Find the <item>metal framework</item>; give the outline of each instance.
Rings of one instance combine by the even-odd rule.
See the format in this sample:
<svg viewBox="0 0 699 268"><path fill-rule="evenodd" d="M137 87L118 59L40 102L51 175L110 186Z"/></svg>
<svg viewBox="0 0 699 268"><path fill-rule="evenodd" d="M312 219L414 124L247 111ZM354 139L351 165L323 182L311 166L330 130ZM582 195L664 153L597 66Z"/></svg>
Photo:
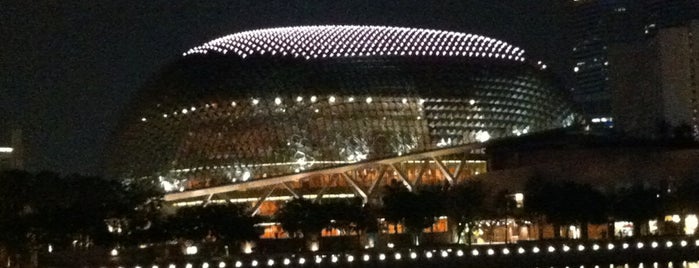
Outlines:
<svg viewBox="0 0 699 268"><path fill-rule="evenodd" d="M392 182L400 183L410 191L426 184L443 184L450 185L467 178L485 168L485 164L481 152L483 143L472 143L465 145L452 147L377 160L361 162L318 170L255 180L208 188L167 194L164 199L177 205L196 204L204 204L217 201L224 202L234 200L251 203L251 210L253 214L259 213L261 206L273 196L278 200L287 200L292 198L309 197L319 201L329 188L336 187L341 189L343 197L359 197L366 203L381 196L376 193L381 190L381 186ZM315 178L329 178L333 181L315 189L306 189L301 182ZM368 180L361 178L359 174L368 171L376 174ZM251 198L235 198L251 191L258 195ZM423 183L424 179L429 179L430 183ZM282 190L276 195L272 194L277 190ZM477 164L469 167L469 162ZM463 171L470 168L468 173ZM431 175L427 176L428 171Z"/></svg>

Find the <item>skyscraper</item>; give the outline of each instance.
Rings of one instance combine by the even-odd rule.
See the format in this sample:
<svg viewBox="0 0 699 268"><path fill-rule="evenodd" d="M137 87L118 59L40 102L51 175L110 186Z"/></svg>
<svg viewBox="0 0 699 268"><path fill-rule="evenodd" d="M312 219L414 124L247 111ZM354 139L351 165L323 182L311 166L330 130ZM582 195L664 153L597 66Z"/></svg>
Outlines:
<svg viewBox="0 0 699 268"><path fill-rule="evenodd" d="M572 49L570 63L570 69L572 73L572 85L571 89L573 98L581 107L583 112L593 123L609 127L613 126L613 119L611 115L611 94L609 90L609 63L607 59L609 44L616 42L623 42L640 38L642 34L642 6L634 0L574 0L570 2L571 26L569 38L572 44Z"/></svg>

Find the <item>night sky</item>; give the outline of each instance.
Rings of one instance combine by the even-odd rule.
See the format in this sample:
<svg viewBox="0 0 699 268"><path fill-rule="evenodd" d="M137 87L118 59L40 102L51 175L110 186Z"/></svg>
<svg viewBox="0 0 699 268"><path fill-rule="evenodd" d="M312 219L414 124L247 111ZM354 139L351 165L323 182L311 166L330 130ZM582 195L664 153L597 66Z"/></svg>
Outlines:
<svg viewBox="0 0 699 268"><path fill-rule="evenodd" d="M542 59L561 74L565 67L563 58L568 48L564 40L565 24L562 6L565 0L530 0L390 1L372 0L350 1L241 0L231 1L175 1L171 0L123 1L84 0L59 1L4 0L0 3L0 127L7 124L3 118L8 118L23 129L27 154L25 167L31 171L48 170L64 173L103 175L104 150L122 111L145 80L189 48L222 35L259 28L317 24L352 24L418 27L476 33L504 40L525 49L530 58Z"/></svg>

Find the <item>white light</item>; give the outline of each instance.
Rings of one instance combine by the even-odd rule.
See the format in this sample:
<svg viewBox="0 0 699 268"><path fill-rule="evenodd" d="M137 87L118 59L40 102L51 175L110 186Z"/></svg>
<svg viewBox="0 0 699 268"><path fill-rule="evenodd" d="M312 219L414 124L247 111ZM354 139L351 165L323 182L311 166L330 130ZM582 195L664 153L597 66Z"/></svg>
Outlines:
<svg viewBox="0 0 699 268"><path fill-rule="evenodd" d="M578 251L584 251L585 250L585 246L581 244L581 245L578 246Z"/></svg>
<svg viewBox="0 0 699 268"><path fill-rule="evenodd" d="M613 245L615 244L610 243L607 245L607 249L609 250L613 250L615 246Z"/></svg>
<svg viewBox="0 0 699 268"><path fill-rule="evenodd" d="M374 100L370 97L367 97L366 99L366 103L369 104Z"/></svg>
<svg viewBox="0 0 699 268"><path fill-rule="evenodd" d="M656 248L658 245L658 243L654 241L651 243L651 247L654 248Z"/></svg>
<svg viewBox="0 0 699 268"><path fill-rule="evenodd" d="M305 258L301 257L300 257L298 261L298 263L302 265L305 264Z"/></svg>
<svg viewBox="0 0 699 268"><path fill-rule="evenodd" d="M354 97L349 97L348 100L348 102L354 102L355 98L354 100Z"/></svg>
<svg viewBox="0 0 699 268"><path fill-rule="evenodd" d="M416 259L417 257L417 253L413 252L410 253L410 258L412 259Z"/></svg>
<svg viewBox="0 0 699 268"><path fill-rule="evenodd" d="M113 249L110 251L110 255L113 256L117 256L119 253L117 249Z"/></svg>
<svg viewBox="0 0 699 268"><path fill-rule="evenodd" d="M274 101L274 103L277 105L279 105L283 102L282 101L280 97L276 97Z"/></svg>
<svg viewBox="0 0 699 268"><path fill-rule="evenodd" d="M429 251L425 253L426 258L428 258L428 259L432 258L433 255L431 251L430 253Z"/></svg>
<svg viewBox="0 0 699 268"><path fill-rule="evenodd" d="M48 252L51 253L52 253L53 249L52 245L50 243L48 246Z"/></svg>
<svg viewBox="0 0 699 268"><path fill-rule="evenodd" d="M258 261L257 260L253 260L251 263L252 266L255 267L258 265Z"/></svg>
<svg viewBox="0 0 699 268"><path fill-rule="evenodd" d="M363 259L365 262L370 260L370 256L368 254L364 254L363 257Z"/></svg>
<svg viewBox="0 0 699 268"><path fill-rule="evenodd" d="M680 243L681 248L682 247L685 247L687 244L688 243L684 240L683 239Z"/></svg>
<svg viewBox="0 0 699 268"><path fill-rule="evenodd" d="M644 247L644 244L642 242L638 242L637 245L636 245L638 249L640 249Z"/></svg>
<svg viewBox="0 0 699 268"><path fill-rule="evenodd" d="M669 241L666 242L666 247L671 248L673 246L673 242Z"/></svg>
<svg viewBox="0 0 699 268"><path fill-rule="evenodd" d="M400 253L395 253L394 257L396 260L400 260L402 257Z"/></svg>
<svg viewBox="0 0 699 268"><path fill-rule="evenodd" d="M197 109L195 107L191 107L190 109L191 111L195 111Z"/></svg>
<svg viewBox="0 0 699 268"><path fill-rule="evenodd" d="M221 268L225 268L226 267L226 263L224 262L219 262L218 267Z"/></svg>
<svg viewBox="0 0 699 268"><path fill-rule="evenodd" d="M570 247L566 245L563 245L563 250L564 252L568 252L570 249Z"/></svg>
<svg viewBox="0 0 699 268"><path fill-rule="evenodd" d="M240 261L236 261L235 263L235 267L242 267L242 262Z"/></svg>
<svg viewBox="0 0 699 268"><path fill-rule="evenodd" d="M187 114L188 113L187 109L182 109L182 111L180 111L184 114Z"/></svg>
<svg viewBox="0 0 699 268"><path fill-rule="evenodd" d="M494 254L494 250L492 249L488 249L487 252L488 255L493 255Z"/></svg>
<svg viewBox="0 0 699 268"><path fill-rule="evenodd" d="M321 257L316 255L315 257L315 261L316 263L320 263L322 262L322 258Z"/></svg>
<svg viewBox="0 0 699 268"><path fill-rule="evenodd" d="M592 246L593 251L596 251L600 248L599 245L595 244Z"/></svg>
<svg viewBox="0 0 699 268"><path fill-rule="evenodd" d="M199 249L195 246L188 246L187 248L186 246L185 253L188 255L192 255L197 254L198 250Z"/></svg>
<svg viewBox="0 0 699 268"><path fill-rule="evenodd" d="M475 249L473 250L472 251L472 255L474 256L478 256L479 255L479 251Z"/></svg>
<svg viewBox="0 0 699 268"><path fill-rule="evenodd" d="M518 247L518 253L520 254L524 254L526 252L524 248L520 247L519 249Z"/></svg>
<svg viewBox="0 0 699 268"><path fill-rule="evenodd" d="M349 255L345 258L347 258L347 262L351 262L350 263L354 261L354 256L350 255Z"/></svg>
<svg viewBox="0 0 699 268"><path fill-rule="evenodd" d="M626 249L630 246L629 245L628 243L622 243L622 249Z"/></svg>
<svg viewBox="0 0 699 268"><path fill-rule="evenodd" d="M252 103L253 105L257 105L259 102L259 100L257 99L252 99Z"/></svg>
<svg viewBox="0 0 699 268"><path fill-rule="evenodd" d="M575 67L574 66L573 71L577 73L578 71L579 73L579 67Z"/></svg>
<svg viewBox="0 0 699 268"><path fill-rule="evenodd" d="M331 261L332 263L336 263L338 260L337 256L336 255L332 255L331 257Z"/></svg>
<svg viewBox="0 0 699 268"><path fill-rule="evenodd" d="M489 133L486 131L478 131L476 134L475 139L480 142L484 142L488 141L491 137Z"/></svg>
<svg viewBox="0 0 699 268"><path fill-rule="evenodd" d="M394 246L394 243L390 242L388 244L387 242L387 247L390 248L394 248L395 244Z"/></svg>
<svg viewBox="0 0 699 268"><path fill-rule="evenodd" d="M297 102L302 102L303 101L303 97L302 96L298 96L296 99Z"/></svg>
<svg viewBox="0 0 699 268"><path fill-rule="evenodd" d="M408 101L407 98L403 98L402 101L403 104L407 104Z"/></svg>
<svg viewBox="0 0 699 268"><path fill-rule="evenodd" d="M555 252L555 248L553 246L549 246L548 248L548 252Z"/></svg>
<svg viewBox="0 0 699 268"><path fill-rule="evenodd" d="M532 252L535 253L537 253L541 250L539 248L535 246L535 247L532 248Z"/></svg>
<svg viewBox="0 0 699 268"><path fill-rule="evenodd" d="M209 264L207 262L203 262L205 263L202 263L202 268L209 268Z"/></svg>
<svg viewBox="0 0 699 268"><path fill-rule="evenodd" d="M148 119L144 117L142 118L141 119L142 122L146 122L147 120Z"/></svg>
<svg viewBox="0 0 699 268"><path fill-rule="evenodd" d="M504 255L508 255L510 252L511 251L507 248L504 248L502 251L502 252Z"/></svg>
<svg viewBox="0 0 699 268"><path fill-rule="evenodd" d="M167 267L170 268L176 268L175 264L171 264Z"/></svg>
<svg viewBox="0 0 699 268"><path fill-rule="evenodd" d="M383 259L384 261L386 257L385 254L381 253L379 256L379 260L383 261Z"/></svg>
<svg viewBox="0 0 699 268"><path fill-rule="evenodd" d="M329 103L334 103L336 100L337 99L333 96L330 96L329 99Z"/></svg>
<svg viewBox="0 0 699 268"><path fill-rule="evenodd" d="M273 266L275 262L274 261L273 259L269 259L267 263L268 266Z"/></svg>
<svg viewBox="0 0 699 268"><path fill-rule="evenodd" d="M191 268L194 266L190 263L187 263L185 267L187 268Z"/></svg>
<svg viewBox="0 0 699 268"><path fill-rule="evenodd" d="M310 98L311 102L316 102L317 101L317 97L315 96L311 96L311 100Z"/></svg>
<svg viewBox="0 0 699 268"><path fill-rule="evenodd" d="M441 256L444 258L448 257L448 252L443 250L442 252L441 250Z"/></svg>

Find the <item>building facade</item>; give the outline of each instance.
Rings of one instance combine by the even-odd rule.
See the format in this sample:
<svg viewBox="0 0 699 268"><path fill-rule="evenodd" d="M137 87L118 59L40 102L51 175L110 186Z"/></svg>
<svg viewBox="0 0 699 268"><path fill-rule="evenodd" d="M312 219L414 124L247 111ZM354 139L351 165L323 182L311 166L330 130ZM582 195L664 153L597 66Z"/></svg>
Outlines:
<svg viewBox="0 0 699 268"><path fill-rule="evenodd" d="M661 138L674 135L682 135L681 131L689 132L696 140L699 136L699 123L697 119L699 106L697 102L699 89L697 75L699 56L699 19L674 27L658 29L654 35L642 41L627 43L615 44L610 51L610 63L614 64L611 74L614 107L613 112L620 130L632 136L648 138Z"/></svg>
<svg viewBox="0 0 699 268"><path fill-rule="evenodd" d="M612 81L611 73L615 66L608 60L610 47L614 44L640 41L652 38L662 29L686 25L692 18L699 18L699 2L692 0L588 0L572 0L570 4L571 23L569 38L572 44L570 67L572 80L571 91L576 102L581 105L584 113L592 123L607 127L613 127L615 119L612 114Z"/></svg>
<svg viewBox="0 0 699 268"><path fill-rule="evenodd" d="M225 36L189 50L183 57L167 67L143 90L130 107L117 134L110 159L110 175L119 178L157 178L168 191L180 191L230 184L241 184L367 162L375 161L486 141L491 139L568 126L577 121L577 115L571 107L564 91L543 67L527 59L522 49L502 41L479 35L422 29L364 26L308 26L257 30ZM422 162L407 162L403 171L394 170L391 176L420 177L426 170ZM289 188L325 188L333 179L321 176L311 181L295 181ZM484 164L476 160L469 162L458 158L440 160L466 163L464 169L477 174ZM367 188L372 185L372 179L381 178L380 171L369 168L359 174L366 177ZM432 168L453 171L458 163L451 167L438 164L431 158ZM352 186L359 183L348 180L334 186Z"/></svg>

